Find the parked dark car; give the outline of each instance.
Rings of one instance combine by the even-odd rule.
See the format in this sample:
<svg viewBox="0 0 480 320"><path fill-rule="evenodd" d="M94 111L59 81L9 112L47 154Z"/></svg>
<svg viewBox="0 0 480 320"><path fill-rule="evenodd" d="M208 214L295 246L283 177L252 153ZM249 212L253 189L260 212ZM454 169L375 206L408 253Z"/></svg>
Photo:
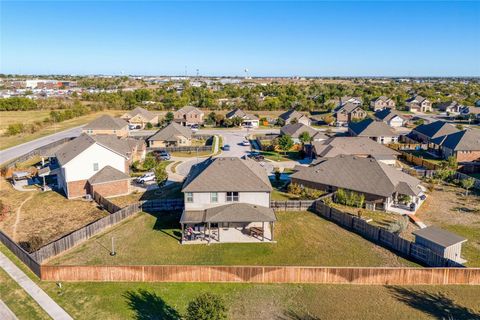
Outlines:
<svg viewBox="0 0 480 320"><path fill-rule="evenodd" d="M230 146L227 144L228 145L224 145L222 149L224 150L222 151L229 151L230 150Z"/></svg>
<svg viewBox="0 0 480 320"><path fill-rule="evenodd" d="M156 159L160 161L165 160L170 160L171 156L170 155L167 151L159 151L157 152L156 153Z"/></svg>
<svg viewBox="0 0 480 320"><path fill-rule="evenodd" d="M253 159L260 162L260 161L264 161L265 159L265 157L258 152L251 152L248 156Z"/></svg>

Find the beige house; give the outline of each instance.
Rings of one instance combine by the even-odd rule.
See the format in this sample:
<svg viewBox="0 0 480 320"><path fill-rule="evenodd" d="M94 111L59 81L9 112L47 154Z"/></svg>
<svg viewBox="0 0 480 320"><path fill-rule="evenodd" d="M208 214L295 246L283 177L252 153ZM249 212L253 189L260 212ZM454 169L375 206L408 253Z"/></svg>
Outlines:
<svg viewBox="0 0 480 320"><path fill-rule="evenodd" d="M184 126L196 125L200 125L203 124L204 120L204 112L193 106L186 106L174 112L174 121Z"/></svg>
<svg viewBox="0 0 480 320"><path fill-rule="evenodd" d="M432 110L432 103L427 99L419 95L416 95L405 101L408 108L409 112L420 113L431 112Z"/></svg>
<svg viewBox="0 0 480 320"><path fill-rule="evenodd" d="M350 122L363 119L367 116L367 112L361 108L359 104L357 104L350 102L345 103L347 104L342 105L335 109L334 113L336 120L337 125L339 126L347 124Z"/></svg>
<svg viewBox="0 0 480 320"><path fill-rule="evenodd" d="M305 125L310 126L311 122L310 118L294 109L290 109L290 110L280 115L279 118L283 120L284 124L290 124L292 121L295 122L301 123Z"/></svg>
<svg viewBox="0 0 480 320"><path fill-rule="evenodd" d="M398 141L399 134L394 132L391 127L384 122L380 121L376 121L370 118L368 118L358 122L353 122L349 123L348 131L351 136L356 137L367 137L381 144L397 143Z"/></svg>
<svg viewBox="0 0 480 320"><path fill-rule="evenodd" d="M191 146L192 132L189 128L173 122L156 132L155 134L147 139L148 145L151 148L160 148L178 146Z"/></svg>
<svg viewBox="0 0 480 320"><path fill-rule="evenodd" d="M372 100L370 104L371 109L376 112L376 111L381 110L386 108L393 109L394 109L396 105L394 100L385 96L381 96L377 98Z"/></svg>
<svg viewBox="0 0 480 320"><path fill-rule="evenodd" d="M158 125L158 115L155 114L141 107L138 107L122 115L121 118L128 122L130 126L136 129L143 129L147 123L154 125Z"/></svg>
<svg viewBox="0 0 480 320"><path fill-rule="evenodd" d="M103 115L89 123L85 125L82 129L82 133L85 133L89 135L115 135L119 137L127 137L129 131L128 127L128 123L124 120L119 118L115 118L109 115Z"/></svg>

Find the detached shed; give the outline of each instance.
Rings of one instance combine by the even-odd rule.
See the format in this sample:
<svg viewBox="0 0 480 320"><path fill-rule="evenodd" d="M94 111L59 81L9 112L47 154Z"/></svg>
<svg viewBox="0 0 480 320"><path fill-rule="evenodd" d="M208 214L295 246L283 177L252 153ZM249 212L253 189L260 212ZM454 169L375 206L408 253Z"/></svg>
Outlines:
<svg viewBox="0 0 480 320"><path fill-rule="evenodd" d="M467 261L461 258L461 251L462 243L466 242L467 239L450 232L433 226L432 226L411 232L415 235L415 243L423 246L431 250L441 256L457 262L462 264Z"/></svg>

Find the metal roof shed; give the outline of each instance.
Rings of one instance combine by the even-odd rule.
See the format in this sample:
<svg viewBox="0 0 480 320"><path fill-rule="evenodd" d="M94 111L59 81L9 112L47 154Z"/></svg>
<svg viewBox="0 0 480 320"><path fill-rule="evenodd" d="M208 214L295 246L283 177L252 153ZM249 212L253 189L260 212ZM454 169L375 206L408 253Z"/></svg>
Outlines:
<svg viewBox="0 0 480 320"><path fill-rule="evenodd" d="M411 233L415 235L415 243L423 246L444 257L462 264L467 261L461 258L461 249L462 243L466 242L467 239L450 232L433 226L429 226L429 227L418 230Z"/></svg>

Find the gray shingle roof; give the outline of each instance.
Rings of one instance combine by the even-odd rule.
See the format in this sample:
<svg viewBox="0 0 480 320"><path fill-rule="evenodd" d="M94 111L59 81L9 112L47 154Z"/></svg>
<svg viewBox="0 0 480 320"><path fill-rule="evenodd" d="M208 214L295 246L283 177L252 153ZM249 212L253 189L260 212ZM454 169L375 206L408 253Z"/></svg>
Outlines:
<svg viewBox="0 0 480 320"><path fill-rule="evenodd" d="M391 137L398 136L398 134L394 133L392 129L385 123L381 121L376 121L372 119L368 118L358 122L349 122L349 129L354 132L355 136L374 137Z"/></svg>
<svg viewBox="0 0 480 320"><path fill-rule="evenodd" d="M94 130L117 130L122 129L128 126L128 123L122 119L118 118L115 118L109 115L102 115L84 126L83 129L85 130L89 129Z"/></svg>
<svg viewBox="0 0 480 320"><path fill-rule="evenodd" d="M437 244L445 248L462 242L465 242L467 239L447 231L433 226L429 226L429 227L413 231L412 233L417 237L420 237L429 241Z"/></svg>
<svg viewBox="0 0 480 320"><path fill-rule="evenodd" d="M185 114L192 112L199 114L201 114L204 112L199 109L193 106L186 106L178 110L177 111L177 112Z"/></svg>
<svg viewBox="0 0 480 320"><path fill-rule="evenodd" d="M337 113L344 110L348 113L350 113L354 111L355 109L360 108L362 108L359 105L349 102L346 103L338 107L335 111Z"/></svg>
<svg viewBox="0 0 480 320"><path fill-rule="evenodd" d="M411 196L413 194L417 195L422 191L419 187L420 181L417 179L401 171L370 158L364 158L352 156L337 156L337 157L325 159L314 166L305 168L291 175L292 179L296 178L302 180L320 184L333 186L354 191L387 197L391 196L396 191L408 192ZM403 186L399 187L400 182L404 182Z"/></svg>
<svg viewBox="0 0 480 320"><path fill-rule="evenodd" d="M156 116L156 115L148 110L145 109L140 107L136 107L136 108L128 112L128 113L130 117L134 117L138 115L141 115L145 120L149 121L153 120Z"/></svg>
<svg viewBox="0 0 480 320"><path fill-rule="evenodd" d="M96 173L96 174L89 178L88 181L91 185L117 181L126 180L130 179L130 176L108 165L107 165Z"/></svg>
<svg viewBox="0 0 480 320"><path fill-rule="evenodd" d="M399 155L399 153L374 141L367 137L335 137L325 141L315 141L311 143L315 149L317 156L331 158L340 155L360 155L376 157L384 157L391 158Z"/></svg>
<svg viewBox="0 0 480 320"><path fill-rule="evenodd" d="M301 123L296 123L294 124L288 124L284 126L280 129L281 134L285 135L289 135L294 138L298 138L302 132L308 132L310 136L310 137L314 138L313 137L320 132L309 126L305 125Z"/></svg>
<svg viewBox="0 0 480 320"><path fill-rule="evenodd" d="M417 103L419 104L426 100L429 100L419 95L415 95L405 101L408 103Z"/></svg>
<svg viewBox="0 0 480 320"><path fill-rule="evenodd" d="M238 117L242 118L247 115L246 114L244 111L238 108L235 108L226 114L225 117L229 119L234 117Z"/></svg>
<svg viewBox="0 0 480 320"><path fill-rule="evenodd" d="M190 128L181 125L174 122L171 122L170 124L163 128L157 131L155 134L148 138L148 141L177 141L177 136L182 136L190 140L192 136L192 132Z"/></svg>
<svg viewBox="0 0 480 320"><path fill-rule="evenodd" d="M455 151L480 151L480 131L473 129L468 129L466 130L460 131L450 134L433 139L432 138L432 143L437 144Z"/></svg>
<svg viewBox="0 0 480 320"><path fill-rule="evenodd" d="M294 109L291 109L286 112L280 115L279 118L284 119L282 120L287 121L296 118L297 120L304 116L303 114L299 112Z"/></svg>
<svg viewBox="0 0 480 320"><path fill-rule="evenodd" d="M210 158L201 163L193 166L190 172L187 176L183 185L182 192L223 192L227 191L256 192L270 192L272 188L266 172L257 162L248 158L244 159L233 157L222 157L214 159Z"/></svg>
<svg viewBox="0 0 480 320"><path fill-rule="evenodd" d="M397 116L404 120L406 119L399 113L393 110L387 108L387 109L380 110L376 112L374 114L377 119L382 121L387 122Z"/></svg>
<svg viewBox="0 0 480 320"><path fill-rule="evenodd" d="M244 203L233 203L230 204L214 207L203 210L191 211L185 211L182 215L180 222L185 223L214 222L212 223L223 222L273 222L277 220L273 209L266 207Z"/></svg>
<svg viewBox="0 0 480 320"><path fill-rule="evenodd" d="M430 138L431 139L446 135L460 131L450 124L447 123L443 121L435 121L435 122L428 124L423 124L418 126L412 130L412 131L420 133Z"/></svg>

